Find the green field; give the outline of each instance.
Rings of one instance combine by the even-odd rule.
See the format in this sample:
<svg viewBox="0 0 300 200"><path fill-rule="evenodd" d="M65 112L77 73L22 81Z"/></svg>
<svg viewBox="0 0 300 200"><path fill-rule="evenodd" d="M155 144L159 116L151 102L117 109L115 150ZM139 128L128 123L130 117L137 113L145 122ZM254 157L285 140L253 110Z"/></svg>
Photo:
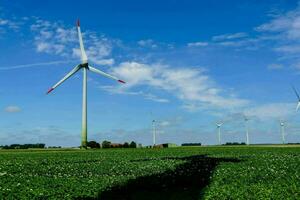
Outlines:
<svg viewBox="0 0 300 200"><path fill-rule="evenodd" d="M160 149L138 149L76 150L0 150L0 199L300 199L300 147L265 147L261 146L249 147L196 147Z"/></svg>

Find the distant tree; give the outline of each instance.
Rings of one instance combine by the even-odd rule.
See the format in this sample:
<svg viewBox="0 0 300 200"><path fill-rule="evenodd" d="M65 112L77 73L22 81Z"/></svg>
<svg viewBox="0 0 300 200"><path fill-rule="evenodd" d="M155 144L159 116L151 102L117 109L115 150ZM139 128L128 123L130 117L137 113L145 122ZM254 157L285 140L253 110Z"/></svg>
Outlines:
<svg viewBox="0 0 300 200"><path fill-rule="evenodd" d="M38 145L38 148L45 148L45 144L41 143L36 144Z"/></svg>
<svg viewBox="0 0 300 200"><path fill-rule="evenodd" d="M123 146L123 144L117 143L111 143L111 148L122 148Z"/></svg>
<svg viewBox="0 0 300 200"><path fill-rule="evenodd" d="M201 146L201 143L184 143L180 146Z"/></svg>
<svg viewBox="0 0 300 200"><path fill-rule="evenodd" d="M110 141L106 141L106 140L102 142L102 148L110 148L111 146L111 142Z"/></svg>
<svg viewBox="0 0 300 200"><path fill-rule="evenodd" d="M137 145L133 140L129 145L130 148L137 148Z"/></svg>
<svg viewBox="0 0 300 200"><path fill-rule="evenodd" d="M100 148L100 144L95 141L89 141L87 144L87 146L93 149L96 148Z"/></svg>
<svg viewBox="0 0 300 200"><path fill-rule="evenodd" d="M9 147L9 148L14 149L20 149L20 144L11 144Z"/></svg>
<svg viewBox="0 0 300 200"><path fill-rule="evenodd" d="M127 142L125 142L123 146L125 148L129 148L129 143Z"/></svg>
<svg viewBox="0 0 300 200"><path fill-rule="evenodd" d="M61 148L61 146L48 146L48 148Z"/></svg>
<svg viewBox="0 0 300 200"><path fill-rule="evenodd" d="M228 142L224 145L246 145L245 142L237 143L239 142Z"/></svg>

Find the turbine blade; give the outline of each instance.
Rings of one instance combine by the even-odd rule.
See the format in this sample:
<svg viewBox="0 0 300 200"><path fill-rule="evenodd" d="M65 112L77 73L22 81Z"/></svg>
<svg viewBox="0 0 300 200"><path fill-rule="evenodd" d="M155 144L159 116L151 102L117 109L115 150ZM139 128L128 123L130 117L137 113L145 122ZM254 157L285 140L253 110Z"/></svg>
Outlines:
<svg viewBox="0 0 300 200"><path fill-rule="evenodd" d="M77 28L79 41L81 54L81 58L83 63L87 63L87 56L85 52L83 41L80 27L80 22L78 18L77 23Z"/></svg>
<svg viewBox="0 0 300 200"><path fill-rule="evenodd" d="M89 66L89 68L88 66L89 70L93 72L101 75L106 77L117 81L124 84L126 82L122 80L121 80L114 76L108 74L104 72L93 67Z"/></svg>
<svg viewBox="0 0 300 200"><path fill-rule="evenodd" d="M298 101L300 101L300 97L295 87L293 85L292 87L298 99Z"/></svg>
<svg viewBox="0 0 300 200"><path fill-rule="evenodd" d="M59 81L48 90L47 94L49 94L51 92L57 87L69 78L78 71L81 67L81 65L78 65L74 68L66 75Z"/></svg>
<svg viewBox="0 0 300 200"><path fill-rule="evenodd" d="M300 101L299 101L296 108L296 111L298 111L300 107Z"/></svg>

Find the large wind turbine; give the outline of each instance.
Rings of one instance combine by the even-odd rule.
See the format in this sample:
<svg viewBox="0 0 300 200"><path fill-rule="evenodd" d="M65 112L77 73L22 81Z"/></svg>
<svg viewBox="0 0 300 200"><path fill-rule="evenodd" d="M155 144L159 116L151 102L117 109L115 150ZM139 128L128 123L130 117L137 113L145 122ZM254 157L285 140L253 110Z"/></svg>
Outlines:
<svg viewBox="0 0 300 200"><path fill-rule="evenodd" d="M88 70L106 77L117 81L121 83L126 83L116 77L115 77L97 69L89 65L87 56L85 51L80 28L80 23L78 19L77 23L77 27L79 42L81 54L81 63L79 64L67 74L64 77L48 90L47 94L48 94L77 72L82 69L83 71L83 93L82 114L82 124L81 143L81 148L87 148L87 72Z"/></svg>
<svg viewBox="0 0 300 200"><path fill-rule="evenodd" d="M221 123L216 123L216 124L218 131L218 142L220 146L221 144L221 126L223 125L222 121Z"/></svg>
<svg viewBox="0 0 300 200"><path fill-rule="evenodd" d="M297 112L300 106L300 97L295 87L293 85L292 87L297 97L298 101L297 108L296 106L296 110Z"/></svg>

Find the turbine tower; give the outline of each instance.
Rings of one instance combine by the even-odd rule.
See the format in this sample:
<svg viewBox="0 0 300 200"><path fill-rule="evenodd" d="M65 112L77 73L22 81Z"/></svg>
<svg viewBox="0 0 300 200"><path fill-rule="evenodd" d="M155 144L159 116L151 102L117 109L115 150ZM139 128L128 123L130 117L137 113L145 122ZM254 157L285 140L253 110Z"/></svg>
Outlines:
<svg viewBox="0 0 300 200"><path fill-rule="evenodd" d="M282 144L285 144L285 122L284 121L280 121L281 131L282 140Z"/></svg>
<svg viewBox="0 0 300 200"><path fill-rule="evenodd" d="M156 131L155 122L157 121L153 120L152 121L152 127L153 141L153 148L156 144Z"/></svg>
<svg viewBox="0 0 300 200"><path fill-rule="evenodd" d="M293 85L292 87L297 97L298 102L297 105L296 110L297 112L300 106L300 97L295 87Z"/></svg>
<svg viewBox="0 0 300 200"><path fill-rule="evenodd" d="M221 126L224 124L222 123L216 123L216 124L218 131L218 142L220 146L221 144Z"/></svg>
<svg viewBox="0 0 300 200"><path fill-rule="evenodd" d="M77 24L77 29L78 35L81 54L81 63L76 66L67 74L59 81L48 90L47 94L48 94L77 72L82 69L83 71L83 89L82 110L82 123L81 144L81 148L87 148L87 71L90 71L101 75L106 77L117 81L121 83L126 83L114 76L108 74L89 65L87 56L85 51L80 28L80 23L78 19Z"/></svg>
<svg viewBox="0 0 300 200"><path fill-rule="evenodd" d="M249 139L249 129L248 124L249 118L248 118L245 116L244 118L246 130L246 144L249 145L250 144Z"/></svg>

